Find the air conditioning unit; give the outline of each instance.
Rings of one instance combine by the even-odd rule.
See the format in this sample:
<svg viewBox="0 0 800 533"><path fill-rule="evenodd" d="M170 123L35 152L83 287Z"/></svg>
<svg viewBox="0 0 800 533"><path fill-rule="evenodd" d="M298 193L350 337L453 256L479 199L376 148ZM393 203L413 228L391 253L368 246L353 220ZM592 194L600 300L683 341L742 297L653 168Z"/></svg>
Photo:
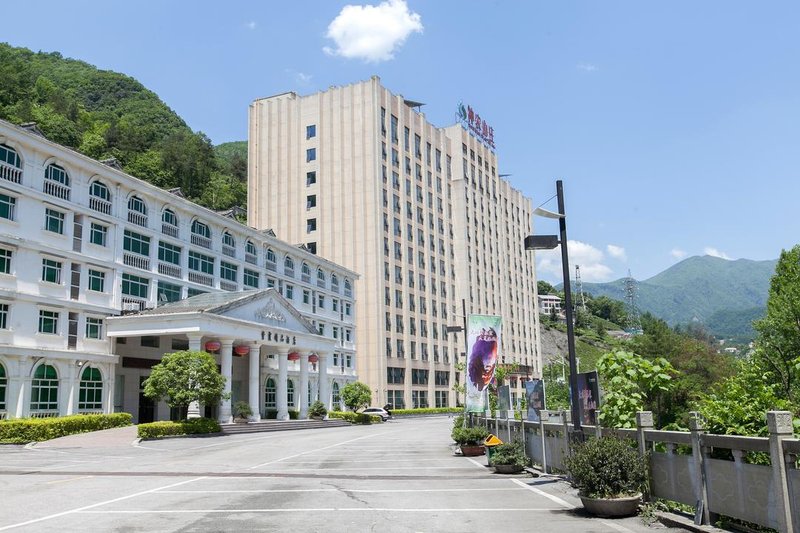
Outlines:
<svg viewBox="0 0 800 533"><path fill-rule="evenodd" d="M122 305L122 311L132 312L136 312L140 310L140 306L138 303L134 302L123 302Z"/></svg>

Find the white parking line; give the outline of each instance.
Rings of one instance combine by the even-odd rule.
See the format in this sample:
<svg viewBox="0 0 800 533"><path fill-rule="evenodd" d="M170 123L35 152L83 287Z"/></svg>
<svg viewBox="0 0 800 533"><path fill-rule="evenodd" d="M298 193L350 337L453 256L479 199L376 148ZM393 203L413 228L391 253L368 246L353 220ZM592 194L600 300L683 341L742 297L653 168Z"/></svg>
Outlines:
<svg viewBox="0 0 800 533"><path fill-rule="evenodd" d="M518 491L523 489L515 488L499 488L460 488L438 489L340 489L336 488L332 489L263 489L241 490L166 490L158 491L158 494L227 494L250 493L306 493L331 492L377 494L384 493L417 493L424 492L428 493L435 492L484 492L507 491Z"/></svg>
<svg viewBox="0 0 800 533"><path fill-rule="evenodd" d="M486 466L471 458L467 457L466 459L473 464L478 467L482 469L482 470L486 470Z"/></svg>
<svg viewBox="0 0 800 533"><path fill-rule="evenodd" d="M539 495L549 499L567 509L574 509L575 507L569 503L564 500L530 485L527 484L517 479L511 479L511 481L522 487L523 487Z"/></svg>
<svg viewBox="0 0 800 533"><path fill-rule="evenodd" d="M122 501L158 491L159 490L170 488L205 479L205 477L199 477L164 486L113 499L82 507L30 520L23 522L0 527L0 531L3 531L45 521L75 513L90 512L89 510L100 506Z"/></svg>
<svg viewBox="0 0 800 533"><path fill-rule="evenodd" d="M279 508L261 509L180 509L158 510L124 510L80 511L81 514L133 514L137 515L146 514L185 514L200 513L205 514L262 513L305 513L328 512L367 512L432 513L454 512L463 513L476 513L499 512L503 513L514 512L544 512L553 511L553 508L534 508L530 507L516 508L387 508L364 507L354 508L342 508L332 507L330 508L301 508L283 509Z"/></svg>

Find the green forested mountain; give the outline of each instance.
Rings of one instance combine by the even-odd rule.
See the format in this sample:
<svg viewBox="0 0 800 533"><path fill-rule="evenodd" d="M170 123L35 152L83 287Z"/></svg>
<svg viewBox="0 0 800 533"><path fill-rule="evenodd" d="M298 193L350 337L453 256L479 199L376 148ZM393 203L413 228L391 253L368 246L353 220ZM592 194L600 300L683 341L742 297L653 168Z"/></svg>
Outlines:
<svg viewBox="0 0 800 533"><path fill-rule="evenodd" d="M100 70L84 62L65 58L56 52L50 53L36 52L0 43L0 118L14 123L35 122L48 139L75 149L95 159L116 158L126 172L164 188L180 187L188 197L210 208L219 210L246 203L246 153L243 177L234 175L233 170L238 167L217 156L210 140L202 132L193 132L181 118L153 93L133 78L116 72Z"/></svg>
<svg viewBox="0 0 800 533"><path fill-rule="evenodd" d="M758 261L743 259L732 261L709 256L696 256L685 259L653 277L638 283L637 305L642 312L647 311L673 325L699 321L727 336L742 326L749 331L748 318L758 316L758 310L765 307L768 294L770 277L774 274L776 260ZM603 295L625 301L623 279L607 283L583 283L584 290L596 296Z"/></svg>

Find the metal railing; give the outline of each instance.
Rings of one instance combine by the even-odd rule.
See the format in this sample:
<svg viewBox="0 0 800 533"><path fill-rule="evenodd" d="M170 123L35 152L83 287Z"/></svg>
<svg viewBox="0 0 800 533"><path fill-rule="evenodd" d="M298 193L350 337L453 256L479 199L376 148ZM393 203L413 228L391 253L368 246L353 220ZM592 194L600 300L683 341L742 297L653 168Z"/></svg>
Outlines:
<svg viewBox="0 0 800 533"><path fill-rule="evenodd" d="M14 183L21 183L22 179L22 169L9 165L5 163L0 163L0 178Z"/></svg>
<svg viewBox="0 0 800 533"><path fill-rule="evenodd" d="M63 184L50 180L46 179L43 183L43 192L52 196L62 199L66 200L70 200L70 188Z"/></svg>

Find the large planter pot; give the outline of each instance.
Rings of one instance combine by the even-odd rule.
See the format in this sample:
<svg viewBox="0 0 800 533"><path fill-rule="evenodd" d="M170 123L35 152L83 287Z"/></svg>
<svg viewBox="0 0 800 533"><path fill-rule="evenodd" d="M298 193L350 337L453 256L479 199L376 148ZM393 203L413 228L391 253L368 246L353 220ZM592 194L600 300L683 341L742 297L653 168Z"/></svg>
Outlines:
<svg viewBox="0 0 800 533"><path fill-rule="evenodd" d="M461 445L460 448L463 456L469 457L478 456L484 455L485 449L483 445Z"/></svg>
<svg viewBox="0 0 800 533"><path fill-rule="evenodd" d="M586 511L593 515L601 517L616 517L629 516L636 513L643 494L639 493L635 495L618 498L601 499L589 498L581 495L580 498Z"/></svg>
<svg viewBox="0 0 800 533"><path fill-rule="evenodd" d="M512 464L505 464L507 465L499 464L495 464L494 467L496 473L501 474L515 474L524 470L524 466Z"/></svg>

